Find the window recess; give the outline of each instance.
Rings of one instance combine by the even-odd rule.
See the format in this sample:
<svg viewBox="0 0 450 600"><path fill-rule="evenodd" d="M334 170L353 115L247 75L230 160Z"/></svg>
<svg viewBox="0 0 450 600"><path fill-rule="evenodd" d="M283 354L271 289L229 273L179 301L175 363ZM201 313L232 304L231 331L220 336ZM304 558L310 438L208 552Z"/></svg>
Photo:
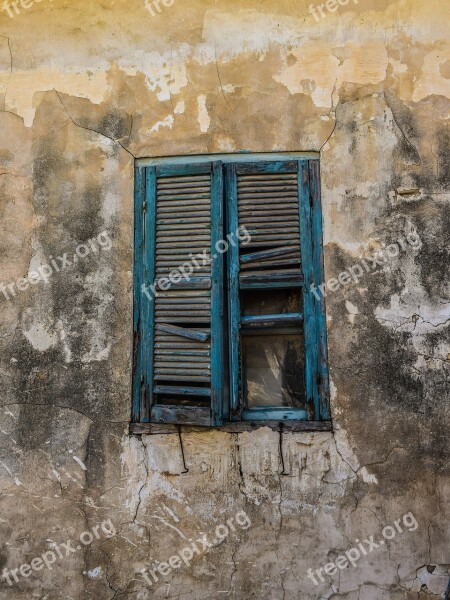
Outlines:
<svg viewBox="0 0 450 600"><path fill-rule="evenodd" d="M133 422L217 426L240 422L317 421L329 419L325 316L323 301L316 298L310 287L323 282L322 249L322 221L320 205L318 161L305 159L258 160L254 155L246 160L223 157L217 161L196 158L191 162L140 166L136 169L134 359ZM205 254L210 258L195 269L189 277L168 283L169 274L196 255ZM216 243L233 239L224 255L216 250ZM243 227L249 233L245 238L235 235ZM143 285L155 290L150 296L142 292Z"/></svg>

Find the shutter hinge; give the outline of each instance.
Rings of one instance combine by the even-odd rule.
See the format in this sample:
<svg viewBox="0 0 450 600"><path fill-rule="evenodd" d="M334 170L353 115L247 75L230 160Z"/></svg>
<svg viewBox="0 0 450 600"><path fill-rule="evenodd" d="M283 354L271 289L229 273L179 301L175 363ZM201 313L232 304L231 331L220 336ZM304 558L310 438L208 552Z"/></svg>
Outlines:
<svg viewBox="0 0 450 600"><path fill-rule="evenodd" d="M146 211L147 203L145 200L142 204L142 209L144 213Z"/></svg>

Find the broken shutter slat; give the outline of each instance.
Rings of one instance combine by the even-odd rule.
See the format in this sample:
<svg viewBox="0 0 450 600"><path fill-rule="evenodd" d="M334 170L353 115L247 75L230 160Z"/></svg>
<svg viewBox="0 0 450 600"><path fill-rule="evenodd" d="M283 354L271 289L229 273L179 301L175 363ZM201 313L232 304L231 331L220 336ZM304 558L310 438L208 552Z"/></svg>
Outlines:
<svg viewBox="0 0 450 600"><path fill-rule="evenodd" d="M303 315L300 313L291 313L289 314L277 314L259 315L253 316L241 317L241 324L250 326L259 324L286 323L299 323L303 321Z"/></svg>
<svg viewBox="0 0 450 600"><path fill-rule="evenodd" d="M300 250L300 246L295 246L295 250L292 247L280 248L273 250L269 250L257 252L249 254L245 254L240 257L240 262L244 263L252 261L281 256L284 255L291 255L295 253Z"/></svg>
<svg viewBox="0 0 450 600"><path fill-rule="evenodd" d="M203 342L208 340L210 336L209 333L192 330L161 323L156 325L154 329L168 333L171 333L175 335L192 339Z"/></svg>

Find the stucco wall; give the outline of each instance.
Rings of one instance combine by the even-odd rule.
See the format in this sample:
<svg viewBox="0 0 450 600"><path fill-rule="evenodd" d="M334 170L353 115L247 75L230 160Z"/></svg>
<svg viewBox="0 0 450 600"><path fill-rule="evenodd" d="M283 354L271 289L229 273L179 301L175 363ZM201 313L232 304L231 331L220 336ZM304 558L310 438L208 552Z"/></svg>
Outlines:
<svg viewBox="0 0 450 600"><path fill-rule="evenodd" d="M176 1L152 16L143 1L27 0L18 12L0 12L0 282L9 285L66 252L72 258L78 245L105 232L113 247L96 243L96 251L21 291L0 296L1 337L0 484L0 567L10 571L109 519L117 535L102 535L51 565L0 585L0 598L27 600L135 598L315 600L421 600L444 597L450 563L448 454L449 404L449 210L448 171L450 60L446 39L450 6L440 0L352 0L315 18L305 0ZM406 243L397 256L326 297L334 433L278 433L265 428L242 434L194 431L183 433L184 465L178 435L129 437L132 325L133 158L245 151L320 151L326 280L412 232L421 238L418 247ZM169 558L242 511L250 517L251 527L238 527L219 545L150 585L139 572ZM382 529L411 511L419 525L401 533L317 585L306 576L373 535L379 541Z"/></svg>

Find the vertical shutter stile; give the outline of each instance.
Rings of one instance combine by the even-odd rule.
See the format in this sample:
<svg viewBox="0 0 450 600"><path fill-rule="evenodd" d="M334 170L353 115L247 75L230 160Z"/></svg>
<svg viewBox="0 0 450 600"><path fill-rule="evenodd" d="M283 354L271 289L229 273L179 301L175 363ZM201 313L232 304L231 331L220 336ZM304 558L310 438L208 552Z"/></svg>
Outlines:
<svg viewBox="0 0 450 600"><path fill-rule="evenodd" d="M145 168L136 167L135 172L135 197L136 199L134 219L134 299L133 322L133 394L132 417L133 421L137 422L141 421L141 409L140 405L141 391L142 386L145 385L144 378L144 363L142 355L142 339L146 335L141 313L144 300L141 294L141 287L143 279L142 260L144 252L143 206L145 201Z"/></svg>
<svg viewBox="0 0 450 600"><path fill-rule="evenodd" d="M316 340L317 356L316 381L318 401L315 418L325 420L330 419L331 411L330 405L329 390L327 340L325 302L323 295L320 295L320 299L314 297ZM318 286L324 282L324 266L322 233L323 229L320 184L319 160L309 161L311 196L311 218L313 249L313 258L314 284Z"/></svg>
<svg viewBox="0 0 450 600"><path fill-rule="evenodd" d="M305 378L308 410L311 418L318 418L319 399L316 379L317 375L317 350L314 299L310 286L314 284L313 253L311 230L311 193L309 177L309 161L299 161L299 188L300 198L299 207L303 257L302 266L304 281L304 318L305 340Z"/></svg>
<svg viewBox="0 0 450 600"><path fill-rule="evenodd" d="M239 338L240 316L239 289L239 245L235 244L230 247L228 257L228 295L229 329L230 381L230 420L239 420L240 415L239 396ZM237 197L237 185L236 164L226 165L227 214L228 216L228 229L231 234L238 231L239 224L238 220Z"/></svg>

